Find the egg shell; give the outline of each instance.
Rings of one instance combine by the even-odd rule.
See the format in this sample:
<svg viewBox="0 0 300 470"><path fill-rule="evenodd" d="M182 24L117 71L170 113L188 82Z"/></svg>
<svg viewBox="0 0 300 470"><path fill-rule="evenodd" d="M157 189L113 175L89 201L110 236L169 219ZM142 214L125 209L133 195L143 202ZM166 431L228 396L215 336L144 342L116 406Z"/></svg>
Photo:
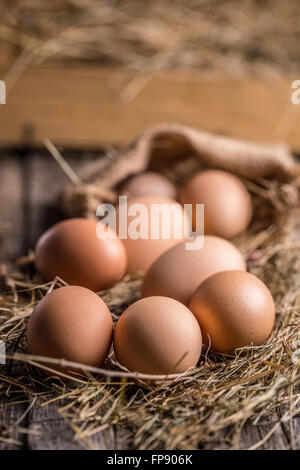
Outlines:
<svg viewBox="0 0 300 470"><path fill-rule="evenodd" d="M158 173L149 171L147 172L141 173L133 176L126 181L122 187L120 191L120 195L127 195L130 197L136 197L148 195L170 198L171 199L176 199L177 191L176 186L172 182L162 175Z"/></svg>
<svg viewBox="0 0 300 470"><path fill-rule="evenodd" d="M251 198L244 184L235 176L227 172L219 170L207 170L198 173L184 185L180 192L179 200L182 205L187 204L194 204L193 209L193 227L195 231L195 204L204 204L204 229L206 234L213 234L228 239L235 237L246 229L250 222L252 214L252 205Z"/></svg>
<svg viewBox="0 0 300 470"><path fill-rule="evenodd" d="M114 333L114 349L119 362L132 371L151 374L161 374L180 373L197 364L201 353L202 344L201 333L197 320L188 308L173 299L158 296L139 300L127 308L118 321Z"/></svg>
<svg viewBox="0 0 300 470"><path fill-rule="evenodd" d="M127 255L127 270L130 274L139 271L146 271L150 266L160 255L171 247L181 242L185 237L185 229L188 234L191 228L191 223L187 214L184 214L182 206L174 200L166 198L150 196L143 196L131 199L128 202L127 214L136 204L141 205L147 210L148 216L144 217L148 227L148 238L139 238L135 239L131 238L129 233L130 225L139 215L138 211L137 216L127 215L127 239L122 239ZM175 235L175 223L173 214L170 218L171 220L170 226L170 238L163 238L162 232L163 224L163 217L160 215L158 223L152 225L151 218L151 211L152 205L163 204L168 208L174 209L175 213L182 216L183 223L179 234L180 238ZM159 235L157 239L151 238L151 231L155 225L158 229ZM117 223L119 220L119 209L117 212ZM120 234L118 223L117 233Z"/></svg>
<svg viewBox="0 0 300 470"><path fill-rule="evenodd" d="M28 349L30 354L67 360L97 367L102 365L108 354L112 344L113 322L108 308L101 298L91 291L81 286L67 286L56 289L44 297L36 306L29 320L27 332ZM59 366L53 366L48 364L48 366L64 372L68 370Z"/></svg>
<svg viewBox="0 0 300 470"><path fill-rule="evenodd" d="M35 261L36 269L46 281L52 281L57 275L70 285L80 285L88 288L94 291L99 291L111 287L122 278L125 273L127 261L124 246L118 238L112 238L102 239L98 238L96 233L97 221L83 218L75 218L60 222L48 229L40 238L37 243L35 251Z"/></svg>
<svg viewBox="0 0 300 470"><path fill-rule="evenodd" d="M197 250L187 250L184 242L178 244L164 253L155 261L147 272L142 283L141 292L142 297L146 297L156 295L168 296L188 305L191 297L194 291L206 278L219 271L228 270L237 270L246 271L246 264L242 255L236 247L228 241L214 236L206 236L204 238L203 248Z"/></svg>
<svg viewBox="0 0 300 470"><path fill-rule="evenodd" d="M203 336L203 342L207 345L211 344L211 349L220 352L229 352L248 345L260 345L267 339L273 327L275 316L274 302L270 291L262 281L252 274L246 272L232 271L225 271L216 274L205 280L197 289L193 295L190 304L190 308L198 320Z"/></svg>

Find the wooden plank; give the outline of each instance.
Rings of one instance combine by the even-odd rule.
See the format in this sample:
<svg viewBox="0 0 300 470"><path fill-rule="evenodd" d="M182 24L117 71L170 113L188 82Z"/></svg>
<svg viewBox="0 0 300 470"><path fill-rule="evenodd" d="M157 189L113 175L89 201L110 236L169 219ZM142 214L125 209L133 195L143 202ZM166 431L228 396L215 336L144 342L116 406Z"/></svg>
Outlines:
<svg viewBox="0 0 300 470"><path fill-rule="evenodd" d="M38 404L35 404L29 414L29 421L28 448L34 450L78 450L82 449L101 450L111 450L121 448L125 448L125 445L120 445L120 440L117 439L114 427L97 433L89 437L79 437L79 434L73 429L71 424L59 414L59 407L55 404L50 404L43 407ZM82 423L75 423L75 426L79 429Z"/></svg>
<svg viewBox="0 0 300 470"><path fill-rule="evenodd" d="M66 216L63 211L59 206L59 195L63 187L70 182L65 174L47 150L40 152L32 152L26 159L26 168L28 188L27 212L26 217L27 224L25 245L26 249L33 248L39 236L49 227ZM85 152L79 155L73 152L65 152L64 157L76 173L81 167L83 162L88 164L95 159L99 159L99 154Z"/></svg>
<svg viewBox="0 0 300 470"><path fill-rule="evenodd" d="M30 186L28 192L28 196L27 231L25 246L29 249L33 249L38 237L50 226L58 221L62 216L57 205L57 198L62 186L68 182L67 178L57 164L49 154L42 153L42 156L32 152L27 159L27 174L30 179Z"/></svg>
<svg viewBox="0 0 300 470"><path fill-rule="evenodd" d="M0 233L1 237L0 248L1 246L0 260L6 260L14 256L22 254L22 239L24 231L24 206L23 208L24 198L23 173L22 162L18 155L14 155L10 152L2 152L0 160Z"/></svg>
<svg viewBox="0 0 300 470"><path fill-rule="evenodd" d="M230 427L221 433L218 441L210 442L203 447L207 450L250 450L254 449L261 450L285 450L290 448L290 442L281 423L275 412L262 419L258 424L254 424L249 421L244 424L237 439L232 436Z"/></svg>
<svg viewBox="0 0 300 470"><path fill-rule="evenodd" d="M44 138L50 138L57 144L72 147L97 147L103 144L125 144L149 126L163 122L175 122L202 129L257 141L272 141L283 140L296 149L300 149L300 107L291 103L291 82L298 77L266 78L246 77L238 78L213 72L187 71L180 70L164 71L138 77L123 69L75 66L48 66L30 67L18 80L7 99L7 104L0 106L0 124L1 132L0 145L41 145Z"/></svg>
<svg viewBox="0 0 300 470"><path fill-rule="evenodd" d="M256 425L252 425L251 423L247 423L242 430L239 441L235 447L242 450L247 450L253 448L260 450L285 450L290 449L290 443L279 420L277 415L275 413L269 416Z"/></svg>
<svg viewBox="0 0 300 470"><path fill-rule="evenodd" d="M28 444L30 449L35 450L68 450L85 449L86 447L83 442L74 439L74 433L72 429L66 421L64 421L57 411L56 406L50 405L43 407L35 405L31 411L29 417L29 430L33 431L33 433L29 435Z"/></svg>
<svg viewBox="0 0 300 470"><path fill-rule="evenodd" d="M292 422L293 427L294 449L299 450L300 450L300 416L296 416L293 420L293 424Z"/></svg>
<svg viewBox="0 0 300 470"><path fill-rule="evenodd" d="M26 422L20 420L26 410L26 405L22 404L13 404L2 402L0 405L0 450L20 450L26 448L27 437L26 430Z"/></svg>

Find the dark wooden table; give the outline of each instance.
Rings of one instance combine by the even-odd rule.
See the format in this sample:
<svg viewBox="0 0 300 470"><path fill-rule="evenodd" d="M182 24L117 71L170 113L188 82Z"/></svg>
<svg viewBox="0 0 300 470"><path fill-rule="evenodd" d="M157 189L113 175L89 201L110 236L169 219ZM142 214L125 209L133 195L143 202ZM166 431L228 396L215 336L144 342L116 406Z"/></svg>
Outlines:
<svg viewBox="0 0 300 470"><path fill-rule="evenodd" d="M51 157L47 151L23 151L1 150L0 157L0 225L3 234L2 255L8 258L26 254L29 249L33 248L38 236L49 226L64 216L56 203L56 198L63 184L68 182L67 178ZM0 441L0 449L86 449L85 443L76 439L73 430L59 415L55 404L42 407L34 401L29 410L30 396L27 402L11 405L8 400L0 404L0 436L4 437L7 426L14 428L13 435L6 441ZM258 449L287 449L291 448L290 426L280 422L275 413L263 423L258 426L248 424L243 429L237 448L247 449L258 442ZM93 446L97 449L128 449L129 443L125 432L115 428L97 434L92 437ZM67 160L76 171L84 163L99 158L99 153L89 152L63 153ZM294 419L294 434L297 439L300 431L300 417ZM209 446L215 449L226 448L225 442L219 442ZM300 448L300 439L296 440L296 447ZM277 423L276 431L271 432Z"/></svg>

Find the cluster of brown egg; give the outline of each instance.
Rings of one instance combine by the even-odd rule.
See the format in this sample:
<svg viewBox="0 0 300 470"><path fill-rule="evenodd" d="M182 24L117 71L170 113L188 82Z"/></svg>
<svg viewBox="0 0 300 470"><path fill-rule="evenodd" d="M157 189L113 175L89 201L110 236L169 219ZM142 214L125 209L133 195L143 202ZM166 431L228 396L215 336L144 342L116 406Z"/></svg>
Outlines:
<svg viewBox="0 0 300 470"><path fill-rule="evenodd" d="M192 204L192 221L183 214L183 229L190 225L196 229L196 204L204 204L204 241L200 250L186 250L185 229L179 238L172 235L176 228L171 226L171 237L144 238L140 237L119 239L119 225L113 236L102 239L97 236L98 221L78 218L65 220L48 229L38 241L35 252L36 269L47 282L58 276L70 285L52 291L39 302L32 313L28 327L28 347L31 354L68 360L94 366L103 364L113 344L115 353L120 363L132 371L153 374L181 373L198 364L203 344L217 352L230 352L248 345L259 345L270 335L275 317L274 302L268 289L261 280L249 273L242 255L229 240L245 230L250 222L252 215L251 198L244 184L234 175L220 170L206 170L198 173L179 190L168 180L160 174L149 172L132 177L121 188L120 194L128 196L126 227L134 218L134 204L141 204L149 210L153 204L164 204L181 213L185 204ZM124 274L145 271L141 289L142 298L128 307L120 317L114 330L111 314L102 299L95 293L111 287L123 278ZM154 220L150 218L146 220L150 230Z"/></svg>

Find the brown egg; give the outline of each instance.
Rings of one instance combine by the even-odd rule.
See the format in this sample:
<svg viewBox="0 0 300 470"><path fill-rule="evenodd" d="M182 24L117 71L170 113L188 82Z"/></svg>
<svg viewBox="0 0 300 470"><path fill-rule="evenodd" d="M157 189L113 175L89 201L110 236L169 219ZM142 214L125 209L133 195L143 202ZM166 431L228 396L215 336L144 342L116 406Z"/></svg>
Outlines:
<svg viewBox="0 0 300 470"><path fill-rule="evenodd" d="M114 333L114 349L119 362L132 371L151 374L163 374L180 373L196 365L200 357L202 345L201 332L197 321L188 308L173 299L158 296L139 300L126 309L118 321Z"/></svg>
<svg viewBox="0 0 300 470"><path fill-rule="evenodd" d="M235 176L224 171L216 170L207 170L196 174L193 178L186 183L181 190L179 199L182 205L187 204L204 204L204 229L206 234L213 234L228 239L230 239L242 232L248 227L252 214L252 205L250 196L244 184ZM195 231L195 205L193 208L193 227Z"/></svg>
<svg viewBox="0 0 300 470"><path fill-rule="evenodd" d="M233 271L225 271L213 275L204 281L197 289L193 295L190 304L190 308L198 320L203 336L203 340L206 345L211 344L212 349L219 352L229 352L247 345L259 345L265 341L271 332L275 317L275 309L272 295L264 283L255 276L247 272Z"/></svg>
<svg viewBox="0 0 300 470"><path fill-rule="evenodd" d="M149 171L147 172L141 173L133 176L123 185L120 191L120 195L127 195L130 197L136 197L148 195L170 198L171 199L176 199L177 194L177 190L175 186L172 182L162 175L158 173Z"/></svg>
<svg viewBox="0 0 300 470"><path fill-rule="evenodd" d="M37 270L46 281L51 281L58 276L68 283L74 285L80 285L88 288L94 291L99 291L111 287L122 278L126 270L126 253L123 245L118 238L99 239L96 233L97 221L83 218L67 219L59 223L47 230L40 238L37 243L35 253L35 263Z"/></svg>
<svg viewBox="0 0 300 470"><path fill-rule="evenodd" d="M28 348L30 354L67 360L93 366L100 366L105 360L109 352L112 341L113 323L108 307L95 293L83 287L75 286L68 286L59 288L46 295L36 306L30 318L27 331ZM50 367L67 372L63 368L50 365Z"/></svg>
<svg viewBox="0 0 300 470"><path fill-rule="evenodd" d="M179 203L171 199L152 196L143 196L128 200L127 216L125 219L127 223L126 239L121 237L120 224L118 225L117 232L122 239L127 255L128 264L126 270L130 273L147 270L149 267L160 255L171 247L179 243L185 238L185 228L188 234L191 229L191 224L188 215L183 213L183 208ZM164 238L163 231L164 224L167 220L169 212L170 216L170 234ZM138 234L138 238L134 239L131 235L131 230L137 228L137 232L141 231L142 224L146 230L145 236ZM165 205L163 210L155 222L155 217L151 217L154 210L160 205ZM152 232L157 228L157 238L152 237ZM137 211L135 215L130 215L130 211L135 212L135 207ZM176 217L182 218L178 224L176 221ZM120 207L117 212L117 221L118 223ZM175 232L178 227L178 233Z"/></svg>
<svg viewBox="0 0 300 470"><path fill-rule="evenodd" d="M226 240L213 236L205 236L203 246L200 250L191 251L187 251L185 242L178 244L163 254L155 261L146 274L144 278L141 290L142 297L146 297L156 295L161 295L174 298L187 306L194 291L202 281L211 275L219 271L230 270L237 270L246 271L246 265L242 255L236 247Z"/></svg>

